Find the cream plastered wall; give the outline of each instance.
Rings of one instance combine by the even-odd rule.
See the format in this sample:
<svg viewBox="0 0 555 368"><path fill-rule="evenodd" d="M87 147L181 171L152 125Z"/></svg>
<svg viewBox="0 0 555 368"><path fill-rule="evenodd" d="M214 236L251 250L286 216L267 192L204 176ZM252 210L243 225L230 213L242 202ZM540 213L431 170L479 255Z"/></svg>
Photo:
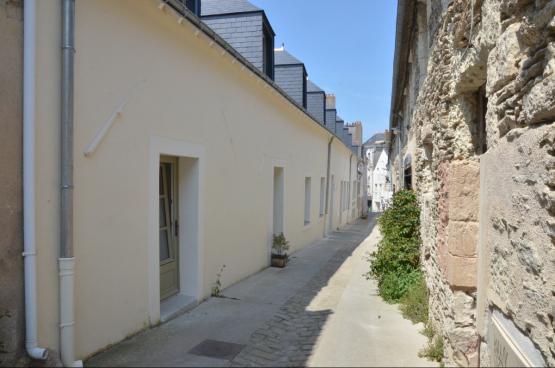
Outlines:
<svg viewBox="0 0 555 368"><path fill-rule="evenodd" d="M333 222L331 229L335 230L340 227L353 220L351 214L352 206L342 211L341 210L341 180L346 181L352 189L352 183L356 180L357 166L356 167L357 160L356 156L350 151L345 149L345 147L338 139L334 139L332 145L330 177L330 201L333 199L333 210L327 215L332 216ZM334 177L335 184L332 188L331 181L331 175L335 176ZM352 198L352 192L349 192L351 197L347 198L349 203ZM331 189L334 189L333 195L332 196Z"/></svg>
<svg viewBox="0 0 555 368"><path fill-rule="evenodd" d="M157 193L149 166L151 140L172 141L177 145L198 147L202 154L200 204L201 210L201 250L200 299L207 297L221 265L227 265L221 279L224 287L245 278L268 265L272 215L273 164L283 165L285 173L284 232L295 251L323 237L325 217L319 217L320 178L326 176L328 140L332 136L258 78L245 71L216 45L210 46L208 39L185 21L181 26L171 10L160 11L154 0L76 1L75 109L74 153L75 157L74 242L76 262L75 298L76 357L83 358L158 321L149 306L149 250L153 249L149 241L149 219L153 218L150 193ZM41 346L58 349L58 296L59 190L60 44L61 14L59 1L38 1L37 100L37 217L39 304L39 341ZM345 215L339 220L339 182L349 180L349 164L352 178L356 178L356 159L350 150L336 139L332 145L331 171L336 181L334 228L352 219ZM122 101L127 101L121 114L93 154L85 158L83 151ZM304 225L304 185L306 175L312 178L311 225Z"/></svg>

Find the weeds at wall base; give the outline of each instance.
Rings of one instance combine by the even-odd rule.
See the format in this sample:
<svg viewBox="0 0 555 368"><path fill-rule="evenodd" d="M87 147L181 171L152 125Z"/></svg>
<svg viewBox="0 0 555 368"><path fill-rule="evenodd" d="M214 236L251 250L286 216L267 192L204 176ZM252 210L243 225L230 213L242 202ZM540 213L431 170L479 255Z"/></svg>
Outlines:
<svg viewBox="0 0 555 368"><path fill-rule="evenodd" d="M432 328L427 331L425 330L429 328L427 323L425 329L421 332L428 337L428 342L426 346L419 352L419 357L427 358L432 361L442 362L444 354L444 344L443 337L439 335L436 335Z"/></svg>

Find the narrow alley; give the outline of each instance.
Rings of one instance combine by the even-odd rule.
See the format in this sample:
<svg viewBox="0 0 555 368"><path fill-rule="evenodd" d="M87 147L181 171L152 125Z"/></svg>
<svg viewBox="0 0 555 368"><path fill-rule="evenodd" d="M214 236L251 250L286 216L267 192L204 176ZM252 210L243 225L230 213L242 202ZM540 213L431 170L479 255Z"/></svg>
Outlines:
<svg viewBox="0 0 555 368"><path fill-rule="evenodd" d="M139 334L86 361L87 366L324 366L433 366L431 362L418 357L418 351L426 344L426 338L419 333L422 326L415 325L401 316L397 306L384 303L377 294L374 283L362 275L369 270L365 255L376 247L379 235L375 216L365 220L360 220L293 254L291 263L284 269L268 268L224 290L222 298L210 298L194 309L158 327Z"/></svg>
<svg viewBox="0 0 555 368"><path fill-rule="evenodd" d="M0 230L0 367L188 366L193 367L347 367L352 366L555 367L555 0L434 0L352 1L311 0L0 0Z"/></svg>

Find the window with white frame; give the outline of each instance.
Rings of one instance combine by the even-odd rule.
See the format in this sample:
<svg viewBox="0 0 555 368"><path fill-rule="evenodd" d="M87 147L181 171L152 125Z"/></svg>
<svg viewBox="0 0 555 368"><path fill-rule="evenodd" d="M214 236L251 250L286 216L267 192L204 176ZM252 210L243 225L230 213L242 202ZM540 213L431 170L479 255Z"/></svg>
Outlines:
<svg viewBox="0 0 555 368"><path fill-rule="evenodd" d="M350 188L350 181L346 181L346 209L349 209L351 207L350 198L351 189Z"/></svg>
<svg viewBox="0 0 555 368"><path fill-rule="evenodd" d="M348 193L348 189L349 185L348 181L342 181L341 201L341 210L344 211L348 209L349 208L348 197L349 199Z"/></svg>
<svg viewBox="0 0 555 368"><path fill-rule="evenodd" d="M304 224L306 225L310 223L310 219L311 195L311 178L309 177L305 177L305 198L304 219Z"/></svg>
<svg viewBox="0 0 555 368"><path fill-rule="evenodd" d="M340 211L343 211L344 209L344 181L341 181L340 186Z"/></svg>
<svg viewBox="0 0 555 368"><path fill-rule="evenodd" d="M341 181L341 192L340 196L341 200L341 207L340 205L341 211L343 211L345 206L344 201L344 181Z"/></svg>

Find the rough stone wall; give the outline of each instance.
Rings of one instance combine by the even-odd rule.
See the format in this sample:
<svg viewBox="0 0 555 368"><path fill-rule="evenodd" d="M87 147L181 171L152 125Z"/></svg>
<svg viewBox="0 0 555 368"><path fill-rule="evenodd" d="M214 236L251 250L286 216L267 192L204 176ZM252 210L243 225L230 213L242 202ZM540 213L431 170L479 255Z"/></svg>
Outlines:
<svg viewBox="0 0 555 368"><path fill-rule="evenodd" d="M0 239L0 366L14 366L23 354L24 322L22 244L22 57L23 43L22 0L0 0L0 132L0 221L2 232Z"/></svg>
<svg viewBox="0 0 555 368"><path fill-rule="evenodd" d="M410 128L416 139L414 164L415 184L422 206L423 263L431 292L430 311L432 323L444 336L446 362L462 365L476 365L482 352L481 365L487 365L487 322L490 310L499 309L533 342L549 365L555 365L555 351L553 318L555 301L555 208L555 151L555 8L555 1L537 0L459 0L444 2L428 1L428 38L418 37L416 42L426 41L431 47L427 61L427 73L421 86L416 79L409 77L409 88L418 88L418 99L405 111L412 111ZM492 170L495 165L485 166L479 162L487 155L489 162L499 162L506 171ZM481 108L481 92L485 88L487 111ZM483 156L482 133L487 140L487 153ZM511 183L507 190L499 190L507 180ZM483 134L480 124L482 119L486 122ZM480 188L480 177L487 186Z"/></svg>
<svg viewBox="0 0 555 368"><path fill-rule="evenodd" d="M550 366L554 365L555 350L553 317L555 302L555 203L553 195L555 184L555 125L551 123L532 128L523 128L512 131L482 157L481 168L490 174L482 178L480 195L482 211L480 217L482 228L480 246L480 269L478 287L477 325L480 335L487 336L490 310L494 308L511 317L517 328L532 340ZM493 347L491 342L484 339L481 348L482 361L486 364L490 361L489 353Z"/></svg>

